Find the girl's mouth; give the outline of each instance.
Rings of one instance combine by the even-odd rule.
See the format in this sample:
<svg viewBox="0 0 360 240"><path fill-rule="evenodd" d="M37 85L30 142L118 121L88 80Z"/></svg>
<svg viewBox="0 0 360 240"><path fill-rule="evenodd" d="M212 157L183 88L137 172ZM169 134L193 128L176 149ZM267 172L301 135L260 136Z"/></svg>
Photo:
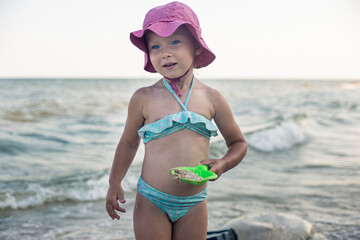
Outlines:
<svg viewBox="0 0 360 240"><path fill-rule="evenodd" d="M166 63L168 64L164 64L163 67L171 67L177 64L175 63Z"/></svg>

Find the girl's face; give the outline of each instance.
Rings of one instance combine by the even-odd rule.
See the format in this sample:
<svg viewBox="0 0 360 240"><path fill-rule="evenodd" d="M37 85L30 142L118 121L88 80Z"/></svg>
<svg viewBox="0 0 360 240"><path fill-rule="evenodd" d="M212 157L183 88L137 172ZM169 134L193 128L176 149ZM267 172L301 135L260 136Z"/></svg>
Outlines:
<svg viewBox="0 0 360 240"><path fill-rule="evenodd" d="M176 78L183 75L192 65L193 61L194 53L194 45L195 41L193 37L189 31L184 27L179 27L171 36L167 37L161 37L154 33L150 31L146 32L146 37L148 49L150 60L156 71L160 74L169 78Z"/></svg>

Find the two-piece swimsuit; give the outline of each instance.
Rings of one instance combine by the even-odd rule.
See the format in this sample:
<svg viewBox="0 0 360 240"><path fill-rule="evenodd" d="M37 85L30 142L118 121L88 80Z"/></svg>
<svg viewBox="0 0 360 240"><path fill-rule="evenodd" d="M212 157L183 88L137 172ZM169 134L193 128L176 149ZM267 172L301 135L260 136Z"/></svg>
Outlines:
<svg viewBox="0 0 360 240"><path fill-rule="evenodd" d="M217 136L217 128L214 123L209 120L205 117L201 115L187 110L187 107L192 90L194 79L194 75L184 104L179 98L168 82L163 77L163 83L179 103L183 109L183 111L169 115L155 122L145 125L140 129L138 131L139 136L142 138L144 143L146 143L152 140L163 137L186 128L210 139L211 136ZM189 196L177 196L162 192L149 185L140 177L137 186L137 190L145 197L167 214L170 220L174 222L182 217L196 204L206 199L207 197L207 189L195 195Z"/></svg>

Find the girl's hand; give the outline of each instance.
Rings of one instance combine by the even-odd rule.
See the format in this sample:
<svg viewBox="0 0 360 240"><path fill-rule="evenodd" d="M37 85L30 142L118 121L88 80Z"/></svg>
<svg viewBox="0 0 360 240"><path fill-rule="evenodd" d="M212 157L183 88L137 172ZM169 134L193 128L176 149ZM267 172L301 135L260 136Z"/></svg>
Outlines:
<svg viewBox="0 0 360 240"><path fill-rule="evenodd" d="M115 218L119 221L120 217L116 212L115 210L125 213L126 211L124 208L120 207L119 202L123 204L125 204L126 201L124 197L124 192L120 184L117 186L111 186L109 187L106 199L106 209L108 214L113 221Z"/></svg>
<svg viewBox="0 0 360 240"><path fill-rule="evenodd" d="M225 161L224 161L221 159L207 159L199 162L199 164L206 165L210 167L209 171L216 173L218 177L217 179L212 180L210 181L214 181L216 180L224 173L225 169L224 167Z"/></svg>

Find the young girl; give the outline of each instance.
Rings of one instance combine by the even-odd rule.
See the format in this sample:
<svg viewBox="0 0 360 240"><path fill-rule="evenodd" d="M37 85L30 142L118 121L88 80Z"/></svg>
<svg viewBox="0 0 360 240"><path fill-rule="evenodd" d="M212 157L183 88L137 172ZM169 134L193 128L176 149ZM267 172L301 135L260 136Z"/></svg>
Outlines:
<svg viewBox="0 0 360 240"><path fill-rule="evenodd" d="M121 219L115 210L125 212L124 208L119 205L125 203L124 193L121 184L139 146L140 138L145 142L145 154L140 178L139 178L133 219L136 239L206 239L207 227L207 185L193 185L181 182L173 178L170 174L170 170L175 167L184 166L194 167L199 164L209 165L211 171L216 173L220 177L223 173L236 166L246 154L247 146L245 139L234 118L228 103L220 93L206 85L194 77L193 69L207 66L215 59L215 55L211 52L201 36L201 29L196 15L188 6L179 2L172 2L168 4L151 9L146 15L142 30L131 32L130 37L133 44L145 53L145 70L151 72L157 72L164 77L151 86L142 88L136 91L129 102L127 119L124 131L117 147L109 180L109 188L106 201L106 209L111 219ZM227 153L220 159L209 159L209 137L217 135L218 129L224 138L228 147ZM212 118L217 126L213 125Z"/></svg>

